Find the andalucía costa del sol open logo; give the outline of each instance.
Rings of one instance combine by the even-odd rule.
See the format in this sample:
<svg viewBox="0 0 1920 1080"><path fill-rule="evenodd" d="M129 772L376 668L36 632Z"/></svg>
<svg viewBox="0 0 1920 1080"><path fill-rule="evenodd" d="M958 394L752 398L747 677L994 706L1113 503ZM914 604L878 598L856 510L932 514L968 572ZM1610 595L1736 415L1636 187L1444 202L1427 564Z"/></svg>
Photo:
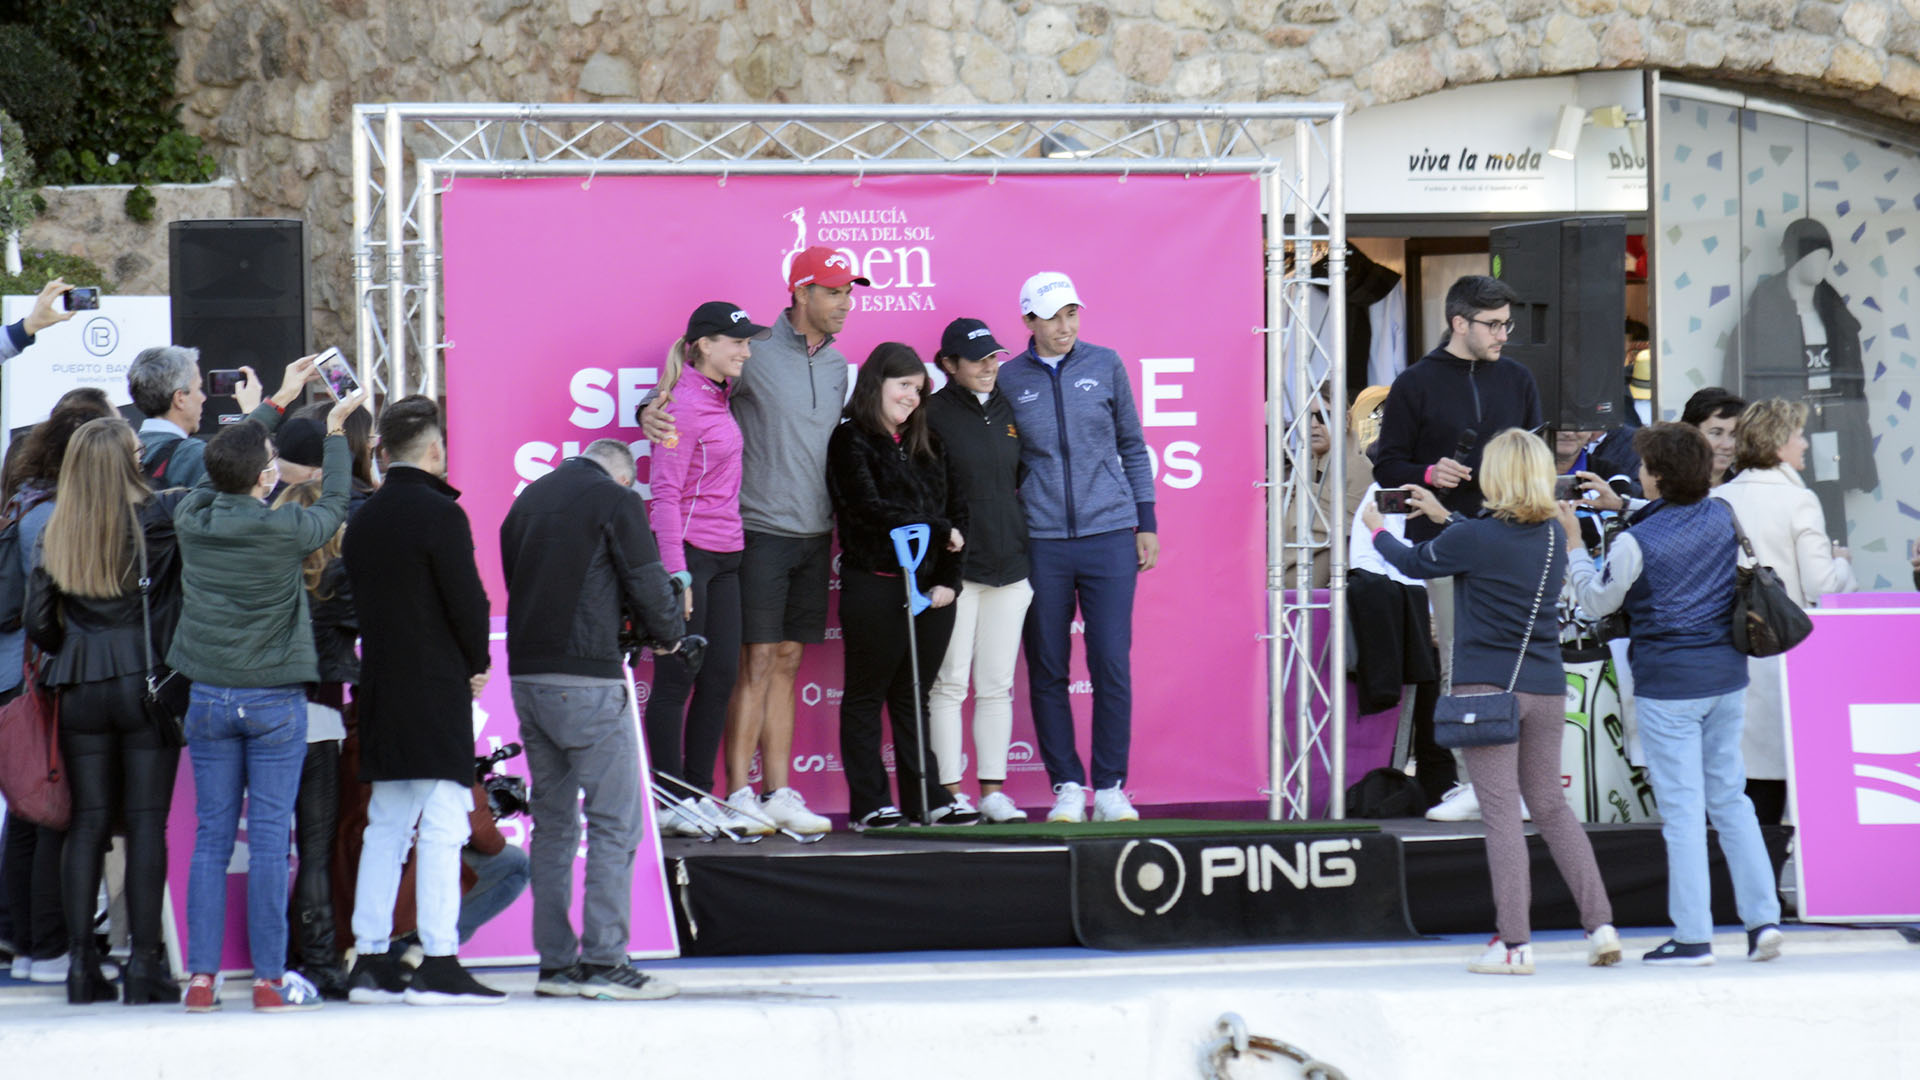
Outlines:
<svg viewBox="0 0 1920 1080"><path fill-rule="evenodd" d="M854 295L855 312L937 312L934 294L937 281L935 263L936 231L931 225L915 222L906 208L896 205L816 209L797 207L783 215L793 228L792 240L782 254L780 269L782 282L787 281L794 259L810 245L831 245L846 261L853 275L869 279L870 287L856 288Z"/></svg>

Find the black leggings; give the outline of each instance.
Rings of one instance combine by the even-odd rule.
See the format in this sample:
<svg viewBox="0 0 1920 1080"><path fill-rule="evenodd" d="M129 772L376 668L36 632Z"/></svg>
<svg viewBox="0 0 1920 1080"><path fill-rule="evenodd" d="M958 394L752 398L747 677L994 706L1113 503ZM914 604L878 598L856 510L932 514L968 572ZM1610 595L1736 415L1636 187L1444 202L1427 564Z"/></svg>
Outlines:
<svg viewBox="0 0 1920 1080"><path fill-rule="evenodd" d="M298 868L292 891L288 966L301 971L338 964L330 869L338 815L340 742L329 739L308 744L294 810Z"/></svg>
<svg viewBox="0 0 1920 1080"><path fill-rule="evenodd" d="M840 740L845 777L849 787L849 815L854 821L890 803L915 820L921 816L920 740L916 725L912 662L909 658L904 580L843 567L839 611L843 630L845 673L840 718ZM918 707L924 723L929 688L944 656L955 622L955 605L927 609L914 618L920 682ZM925 754L929 810L952 804L954 796L936 781L941 771L930 747ZM889 779L884 762L881 710L884 704L891 727L898 800L889 797Z"/></svg>
<svg viewBox="0 0 1920 1080"><path fill-rule="evenodd" d="M737 678L742 634L740 552L714 553L685 544L688 571L692 577L693 615L687 625L688 633L706 636L708 645L697 677L689 673L685 664L676 655L654 656L654 679L645 712L645 730L652 767L706 793L713 790L714 769L725 727L728 704Z"/></svg>
<svg viewBox="0 0 1920 1080"><path fill-rule="evenodd" d="M143 680L138 674L63 687L60 694L60 741L71 790L72 814L62 866L65 910L69 937L77 953L91 931L105 852L117 821L124 821L127 838L126 896L131 944L135 952L163 946L161 913L167 863L166 826L179 759L179 749L165 745L157 729L147 720L142 706Z"/></svg>

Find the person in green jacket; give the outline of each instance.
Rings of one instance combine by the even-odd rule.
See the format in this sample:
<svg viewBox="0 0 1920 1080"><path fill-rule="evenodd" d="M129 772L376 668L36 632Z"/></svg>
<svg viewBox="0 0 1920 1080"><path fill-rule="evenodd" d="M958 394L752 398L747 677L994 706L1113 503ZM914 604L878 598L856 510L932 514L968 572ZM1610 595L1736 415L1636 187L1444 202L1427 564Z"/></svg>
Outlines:
<svg viewBox="0 0 1920 1080"><path fill-rule="evenodd" d="M326 417L321 498L312 508L291 504L269 510L263 501L278 480L272 436L281 414L247 420L221 431L205 448L206 480L183 498L174 516L182 565L182 610L166 662L193 683L185 724L194 777L198 823L188 886L188 1012L218 1009L217 982L224 940L227 867L234 847L243 791L247 796L249 855L247 919L253 974L253 1007L260 1012L318 1008L320 995L300 974L287 972L288 831L306 749L305 685L319 678L302 571L303 557L328 541L345 520L351 486L351 455L343 429L346 418L367 399L363 390L339 402ZM310 356L288 367L287 382L300 387L315 371Z"/></svg>

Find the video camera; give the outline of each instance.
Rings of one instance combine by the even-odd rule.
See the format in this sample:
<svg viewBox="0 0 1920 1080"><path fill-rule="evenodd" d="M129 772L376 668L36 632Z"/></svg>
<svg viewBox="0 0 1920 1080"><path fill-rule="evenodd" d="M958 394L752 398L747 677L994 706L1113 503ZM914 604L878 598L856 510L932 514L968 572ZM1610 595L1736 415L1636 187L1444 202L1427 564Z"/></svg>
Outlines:
<svg viewBox="0 0 1920 1080"><path fill-rule="evenodd" d="M689 634L672 643L658 641L645 633L640 622L624 612L617 642L622 652L630 657L642 649L651 650L656 656L671 653L681 659L691 674L698 674L708 640L700 635ZM675 604L682 603L685 588L678 579L672 579L672 587Z"/></svg>
<svg viewBox="0 0 1920 1080"><path fill-rule="evenodd" d="M475 764L476 781L486 790L490 813L496 820L502 818L525 812L529 809L528 793L525 780L517 775L491 773L492 766L521 755L524 749L521 743L511 742L503 745L489 755L476 757Z"/></svg>

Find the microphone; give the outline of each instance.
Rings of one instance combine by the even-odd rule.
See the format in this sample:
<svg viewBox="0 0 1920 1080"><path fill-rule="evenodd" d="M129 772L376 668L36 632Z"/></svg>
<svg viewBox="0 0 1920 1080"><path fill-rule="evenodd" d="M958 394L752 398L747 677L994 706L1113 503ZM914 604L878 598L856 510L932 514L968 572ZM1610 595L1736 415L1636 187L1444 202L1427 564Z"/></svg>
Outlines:
<svg viewBox="0 0 1920 1080"><path fill-rule="evenodd" d="M1476 430L1472 428L1466 428L1460 433L1452 456L1453 460L1464 466L1468 458L1477 446L1479 436Z"/></svg>

